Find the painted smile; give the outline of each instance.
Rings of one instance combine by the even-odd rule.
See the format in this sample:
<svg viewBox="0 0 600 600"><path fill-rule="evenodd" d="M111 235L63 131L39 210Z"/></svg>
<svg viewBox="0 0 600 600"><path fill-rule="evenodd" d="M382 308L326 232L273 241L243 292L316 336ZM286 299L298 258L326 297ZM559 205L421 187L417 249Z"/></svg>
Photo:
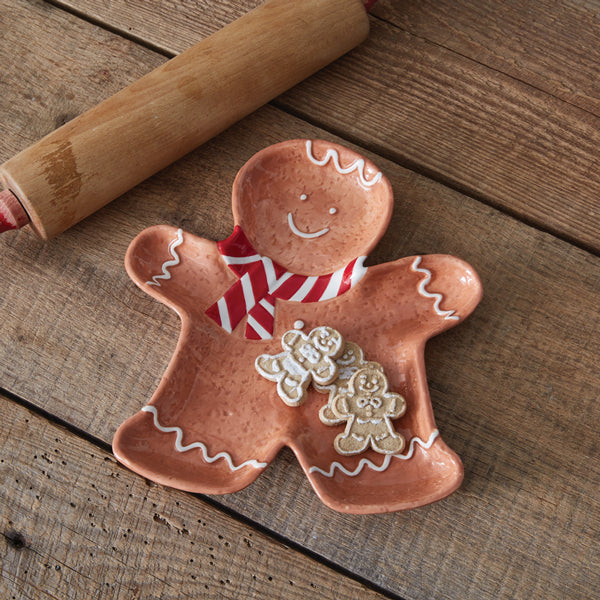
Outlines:
<svg viewBox="0 0 600 600"><path fill-rule="evenodd" d="M320 237L326 234L330 229L326 227L318 231L313 233L303 232L296 227L293 220L293 216L290 211L288 214L288 223L291 230L294 234L300 237L307 239L312 239Z"/></svg>

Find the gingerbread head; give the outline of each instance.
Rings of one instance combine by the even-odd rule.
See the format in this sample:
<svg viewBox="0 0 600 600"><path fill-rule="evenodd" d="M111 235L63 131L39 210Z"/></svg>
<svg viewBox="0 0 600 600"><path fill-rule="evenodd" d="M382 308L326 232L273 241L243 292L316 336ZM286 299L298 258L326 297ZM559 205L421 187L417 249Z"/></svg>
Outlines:
<svg viewBox="0 0 600 600"><path fill-rule="evenodd" d="M416 256L366 268L364 260L388 226L393 202L390 183L374 164L347 148L325 141L293 140L262 149L241 168L233 187L234 230L230 238L216 243L164 225L145 230L130 244L125 265L135 283L155 298L178 311L183 325L177 349L159 386L149 403L120 427L112 445L119 460L151 480L194 492L230 493L249 485L269 464L284 444L292 448L316 493L330 507L344 512L365 513L405 509L440 499L455 490L462 480L462 465L454 452L442 441L434 422L423 359L423 347L428 338L461 322L475 308L482 294L476 271L459 259L446 255Z"/></svg>
<svg viewBox="0 0 600 600"><path fill-rule="evenodd" d="M392 213L393 196L390 184L374 164L349 149L320 141L297 140L273 145L255 155L238 173L233 188L233 212L235 224L242 228L251 244L259 254L270 257L288 271L303 275L325 275L344 267L357 257L368 255L387 228Z"/></svg>

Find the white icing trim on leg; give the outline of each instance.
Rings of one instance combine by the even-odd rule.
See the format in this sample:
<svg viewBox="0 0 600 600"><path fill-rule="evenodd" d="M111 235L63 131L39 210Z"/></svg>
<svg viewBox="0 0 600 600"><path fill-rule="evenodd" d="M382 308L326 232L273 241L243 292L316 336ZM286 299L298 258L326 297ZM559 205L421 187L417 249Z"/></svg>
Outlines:
<svg viewBox="0 0 600 600"><path fill-rule="evenodd" d="M180 260L179 256L175 250L180 245L183 243L183 233L182 229L178 229L175 239L171 241L168 247L169 252L173 258L173 260L168 260L164 262L161 268L162 274L153 276L151 281L146 281L146 285L154 285L160 287L161 283L157 280L161 279L168 280L172 277L171 276L169 269L179 264Z"/></svg>
<svg viewBox="0 0 600 600"><path fill-rule="evenodd" d="M368 459L361 459L357 467L352 471L348 470L339 462L335 461L331 463L328 471L315 466L309 467L309 473L317 472L326 477L330 478L334 476L335 469L339 469L342 473L350 477L356 476L362 471L365 466L375 471L382 472L386 470L389 466L392 458L403 460L410 460L414 454L414 449L417 444L425 449L430 449L435 440L439 435L439 432L436 428L431 434L426 443L417 436L413 437L410 442L408 452L404 454L386 455L381 465L377 465Z"/></svg>
<svg viewBox="0 0 600 600"><path fill-rule="evenodd" d="M196 442L183 446L182 444L183 432L181 428L177 427L166 427L161 425L158 420L158 412L156 407L148 405L140 410L153 414L154 426L160 431L166 433L176 433L175 447L178 452L186 452L192 449L197 448L201 450L204 460L210 464L221 458L225 460L230 470L235 471L247 466L251 466L257 469L263 469L269 465L265 462L260 462L254 459L245 461L237 466L234 465L230 454L224 451L218 453L212 457L208 455L207 447L201 442Z"/></svg>
<svg viewBox="0 0 600 600"><path fill-rule="evenodd" d="M443 300L443 296L439 293L432 293L427 291L426 287L431 281L432 276L431 271L423 267L419 267L422 257L416 257L411 266L411 270L425 274L425 278L420 281L418 288L419 293L423 296L429 298L435 298L434 309L439 316L443 316L445 320L459 320L459 316L454 314L455 310L445 311L440 309L440 304Z"/></svg>
<svg viewBox="0 0 600 600"><path fill-rule="evenodd" d="M439 430L435 429L430 435L429 439L425 442L417 436L413 437L410 442L408 452L405 454L397 454L391 456L401 460L408 460L412 458L416 444L420 445L424 449L430 449L433 444L435 440L439 435Z"/></svg>

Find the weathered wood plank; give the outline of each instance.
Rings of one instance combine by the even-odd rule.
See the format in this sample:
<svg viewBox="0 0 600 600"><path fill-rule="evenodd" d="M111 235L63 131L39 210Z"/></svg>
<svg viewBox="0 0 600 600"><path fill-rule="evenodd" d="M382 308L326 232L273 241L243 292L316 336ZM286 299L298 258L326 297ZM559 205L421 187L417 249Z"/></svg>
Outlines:
<svg viewBox="0 0 600 600"><path fill-rule="evenodd" d="M600 3L596 0L554 2L550 0L529 0L493 2L479 2L475 0L449 0L435 1L405 0L401 3L390 0L379 0L372 13L416 36L421 37L529 84L600 117L600 88L597 75L600 62L600 49L598 45L600 34Z"/></svg>
<svg viewBox="0 0 600 600"><path fill-rule="evenodd" d="M373 257L381 262L416 253L449 252L469 260L482 275L486 295L481 306L466 323L429 344L427 362L437 420L444 437L462 455L468 476L462 489L446 501L411 513L357 518L330 512L315 498L290 453L284 453L249 490L217 500L270 527L314 551L406 598L456 597L467 598L585 598L597 593L599 511L596 490L600 477L596 446L598 415L598 300L600 265L597 258L388 161L370 155L391 179L397 199L392 226ZM269 143L292 137L333 136L272 108L266 108L46 246L26 230L0 238L0 266L6 283L0 291L0 385L108 442L120 422L147 402L175 345L179 327L175 316L134 288L121 267L127 242L144 226L167 221L214 240L231 231L229 200L234 174L247 158ZM52 106L51 116L82 110L94 100L69 72L106 73L111 85L123 85L162 59L104 32L36 2L2 4L14 10L1 52L8 57L28 35L27 50L13 63L20 73L3 90L0 120L7 125L1 152L11 153L54 124L40 105ZM58 75L38 86L34 75L53 71ZM25 101L34 91L38 103L28 112ZM26 124L35 119L41 131L32 133Z"/></svg>
<svg viewBox="0 0 600 600"><path fill-rule="evenodd" d="M453 3L448 3L435 18L428 18L439 9L435 3L410 3L399 6L389 2L377 10L404 24L410 19L428 23L426 40L420 28L402 30L391 24L373 19L370 39L354 52L287 93L276 104L333 132L337 132L398 162L417 169L538 226L599 252L600 248L600 213L596 199L600 192L600 173L593 154L600 142L600 119L590 113L537 88L538 78L522 70L517 78L514 71L493 62L487 67L476 53L465 56L443 46L450 27L462 27L468 15L476 23L478 13L489 11L485 5L472 12L470 3L455 17ZM257 4L255 0L225 0L200 12L191 1L182 3L182 10L174 10L171 1L153 2L114 0L108 4L87 0L68 0L65 4L172 53L179 52ZM593 39L598 25L590 8L576 10L570 2L561 8L545 6L539 10L545 21L555 19L559 28L561 17L567 18L567 38L553 44L553 37L544 38L544 26L528 28L532 45L541 46L540 55L548 45L553 45L552 59L564 70L578 71L580 65L573 56L581 56L586 43L580 40L578 53L572 52L567 42L582 16L587 39ZM597 68L599 63L593 50L581 67L581 79ZM496 27L512 3L496 3L492 12ZM513 13L527 20L527 6L518 9L513 6Z"/></svg>
<svg viewBox="0 0 600 600"><path fill-rule="evenodd" d="M261 4L264 0L190 0L160 0L151 3L143 2L123 2L119 0L110 0L98 3L75 0L50 0L52 4L76 12L84 17L96 22L114 27L123 34L142 43L149 43L157 49L167 55L175 55L202 39L214 33L229 23ZM177 18L177 25L181 28L178 36L174 37L172 28L175 22ZM179 13L179 17L175 17L174 12Z"/></svg>
<svg viewBox="0 0 600 600"><path fill-rule="evenodd" d="M135 476L122 467L106 452L0 395L0 552L2 556L0 571L0 597L38 600L84 598L138 599L163 598L277 598L384 599L379 594L268 537L188 494L170 491Z"/></svg>

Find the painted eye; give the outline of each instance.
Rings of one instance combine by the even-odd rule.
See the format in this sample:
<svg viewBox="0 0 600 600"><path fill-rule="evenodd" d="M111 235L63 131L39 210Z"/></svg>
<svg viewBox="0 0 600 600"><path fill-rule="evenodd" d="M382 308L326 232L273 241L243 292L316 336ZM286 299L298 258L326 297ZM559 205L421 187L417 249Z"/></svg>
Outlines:
<svg viewBox="0 0 600 600"><path fill-rule="evenodd" d="M337 209L335 207L331 207L329 210L329 214L332 215L336 214L337 213Z"/></svg>
<svg viewBox="0 0 600 600"><path fill-rule="evenodd" d="M305 194L301 194L299 199L303 201L307 199L307 195Z"/></svg>

